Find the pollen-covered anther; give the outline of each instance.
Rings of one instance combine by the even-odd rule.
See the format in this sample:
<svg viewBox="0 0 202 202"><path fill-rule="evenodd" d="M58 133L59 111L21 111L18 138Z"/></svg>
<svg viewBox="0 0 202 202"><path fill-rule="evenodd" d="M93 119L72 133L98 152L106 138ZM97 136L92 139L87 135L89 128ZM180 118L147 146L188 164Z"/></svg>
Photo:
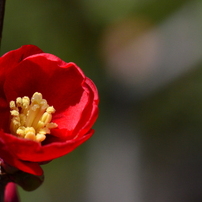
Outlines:
<svg viewBox="0 0 202 202"><path fill-rule="evenodd" d="M56 123L51 122L52 118L52 114L56 112L53 106L49 106L46 100L42 98L42 94L37 92L36 93L35 92L30 100L27 96L21 97L16 98L16 102L12 101L10 102L11 116L11 120L10 129L12 134L17 136L18 137L27 139L39 142L41 142L45 139L47 134L50 134L50 130L57 127Z"/></svg>

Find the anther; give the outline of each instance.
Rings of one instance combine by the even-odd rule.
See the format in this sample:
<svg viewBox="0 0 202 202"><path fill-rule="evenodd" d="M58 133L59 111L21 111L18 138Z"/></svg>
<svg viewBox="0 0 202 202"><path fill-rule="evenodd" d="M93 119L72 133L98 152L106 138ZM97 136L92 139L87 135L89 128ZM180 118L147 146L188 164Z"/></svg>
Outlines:
<svg viewBox="0 0 202 202"><path fill-rule="evenodd" d="M57 124L51 122L52 118L52 114L56 112L53 106L49 106L46 100L44 99L43 98L41 93L35 92L30 100L27 96L21 97L16 98L16 102L12 101L10 102L11 116L11 120L10 129L12 134L17 136L18 137L36 141L38 142L42 142L46 138L46 134L49 134L51 129L57 127Z"/></svg>

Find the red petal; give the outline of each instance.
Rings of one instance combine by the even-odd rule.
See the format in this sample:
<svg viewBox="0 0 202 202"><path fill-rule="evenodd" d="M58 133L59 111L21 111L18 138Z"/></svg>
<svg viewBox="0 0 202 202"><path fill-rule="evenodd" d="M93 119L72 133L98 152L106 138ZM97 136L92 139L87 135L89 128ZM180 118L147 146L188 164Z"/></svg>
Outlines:
<svg viewBox="0 0 202 202"><path fill-rule="evenodd" d="M12 166L17 168L25 172L35 175L41 175L43 174L43 170L41 168L38 163L33 162L29 162L23 161L16 157L15 152L15 150L10 147L11 146L9 143L1 141L5 138L1 138L0 145L1 150L1 154L0 154L2 159L7 163ZM11 138L11 142L13 140L15 139L13 138L18 139L11 135L10 134ZM1 137L5 137L5 135L2 131L1 133ZM18 147L17 144L16 146ZM20 149L19 147L18 149Z"/></svg>
<svg viewBox="0 0 202 202"><path fill-rule="evenodd" d="M39 53L43 52L42 50L35 46L31 45L25 45L20 48L9 52L0 57L0 110L1 114L0 119L0 128L2 128L6 131L8 131L8 127L9 123L8 119L10 114L9 111L9 106L3 89L5 80L12 69L15 68L18 63L28 56Z"/></svg>
<svg viewBox="0 0 202 202"><path fill-rule="evenodd" d="M61 113L55 115L52 121L58 124L58 128L61 129L67 129L67 139L74 139L76 130L74 131L78 124L81 118L84 111L86 111L85 109L88 108L88 104L90 105L90 109L92 106L92 99L90 104L89 102L89 97L87 92L85 90L82 95L80 100L74 105L69 107ZM91 109L88 110L90 110L89 112L87 111L87 114L91 113ZM84 120L87 121L88 121L88 119ZM87 116L86 118L88 118ZM53 134L54 136L54 133Z"/></svg>
<svg viewBox="0 0 202 202"><path fill-rule="evenodd" d="M32 45L25 45L15 50L10 51L5 54L1 57L0 58L0 80L2 79L2 75L4 78L10 70L14 68L24 59L29 56L40 53L43 53L43 51L36 46Z"/></svg>
<svg viewBox="0 0 202 202"><path fill-rule="evenodd" d="M84 91L79 102L75 105L71 106L61 113L54 116L53 121L53 122L57 123L60 130L54 129L56 130L52 130L52 134L64 140L66 139L67 140L74 139L77 137L81 137L87 133L90 129L94 123L97 118L98 114L98 95L97 90L94 84L90 79L86 78L85 82L82 86Z"/></svg>
<svg viewBox="0 0 202 202"><path fill-rule="evenodd" d="M65 142L56 142L49 144L43 146L39 143L29 140L18 138L12 135L8 134L5 133L1 135L1 140L6 143L1 145L1 141L0 143L0 147L2 147L1 151L2 153L2 159L3 159L9 164L22 170L26 172L28 172L32 174L34 172L38 174L39 176L40 171L35 164L31 162L40 162L52 160L59 157L64 155L70 152L91 137L94 132L93 130L90 130L86 135L80 138L74 140L70 140ZM34 171L32 170L33 166L35 166ZM26 161L32 161L29 163Z"/></svg>
<svg viewBox="0 0 202 202"><path fill-rule="evenodd" d="M74 133L75 137L80 137L84 135L84 134L88 132L95 122L98 116L98 103L99 101L97 89L94 84L90 79L86 78L84 88L86 92L88 92L87 96L88 98L88 102L86 106L82 111L82 113L78 123L74 130L73 135Z"/></svg>
<svg viewBox="0 0 202 202"><path fill-rule="evenodd" d="M82 89L81 84L84 79L84 75L77 66L73 63L66 63L61 60L57 57L50 54L44 54L40 54L29 57L19 64L16 68L11 71L6 80L4 88L6 93L6 96L9 101L15 99L19 96L27 96L31 97L33 93L38 92L42 93L44 98L48 101L48 103L56 108L56 112L62 111L69 106L74 105L79 102L82 93Z"/></svg>

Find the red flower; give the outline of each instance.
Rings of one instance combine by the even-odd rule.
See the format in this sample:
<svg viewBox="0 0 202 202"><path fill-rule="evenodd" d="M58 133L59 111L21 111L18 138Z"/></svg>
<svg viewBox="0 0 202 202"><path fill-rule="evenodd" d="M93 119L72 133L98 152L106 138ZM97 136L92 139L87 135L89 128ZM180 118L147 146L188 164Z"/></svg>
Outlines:
<svg viewBox="0 0 202 202"><path fill-rule="evenodd" d="M45 53L37 47L32 45L25 45L18 49L8 52L0 58L0 148L0 157L7 163L25 172L36 175L42 175L43 171L39 164L44 162L49 161L64 155L70 152L92 136L94 130L91 128L98 116L98 95L96 87L90 79L86 77L80 69L73 63L67 63L52 54ZM54 126L40 125L40 131L35 126L31 126L31 132L25 132L29 125L24 124L19 114L26 115L25 110L22 106L16 103L16 98L22 98L25 96L31 98L36 91L42 94L44 100L48 101L48 106L53 106L55 110L48 114L49 119L47 124L54 123ZM42 134L43 138L39 141L31 140L30 136ZM14 100L14 107L9 108L9 103ZM51 134L44 134L44 130ZM34 118L39 114L35 113ZM27 133L27 139L24 134L24 133ZM47 108L43 110L48 111Z"/></svg>

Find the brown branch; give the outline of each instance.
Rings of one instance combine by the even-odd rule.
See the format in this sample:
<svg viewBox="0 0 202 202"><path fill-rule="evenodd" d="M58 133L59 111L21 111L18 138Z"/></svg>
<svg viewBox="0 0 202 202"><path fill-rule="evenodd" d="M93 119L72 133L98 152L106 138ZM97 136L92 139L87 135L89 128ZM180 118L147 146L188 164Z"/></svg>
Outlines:
<svg viewBox="0 0 202 202"><path fill-rule="evenodd" d="M6 0L0 0L0 43L1 43L3 28L4 14L5 8L5 4Z"/></svg>

